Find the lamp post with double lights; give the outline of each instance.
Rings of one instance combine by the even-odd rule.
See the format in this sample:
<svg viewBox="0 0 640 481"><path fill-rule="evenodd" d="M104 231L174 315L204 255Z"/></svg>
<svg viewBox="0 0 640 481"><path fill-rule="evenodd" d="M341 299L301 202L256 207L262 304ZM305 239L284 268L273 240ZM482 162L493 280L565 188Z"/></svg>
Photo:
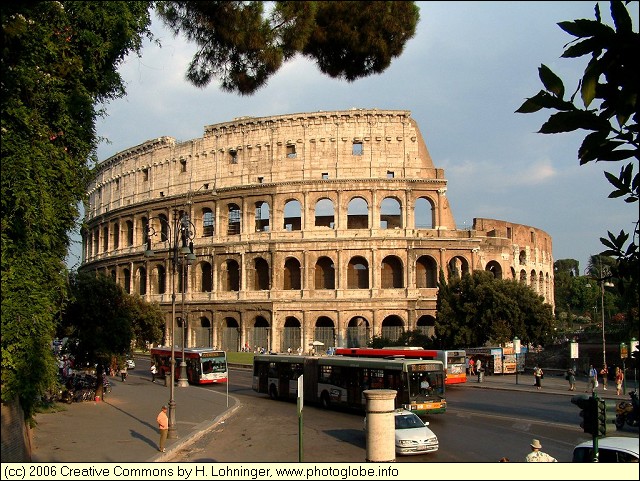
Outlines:
<svg viewBox="0 0 640 481"><path fill-rule="evenodd" d="M185 307L185 296L187 284L187 280L188 266L192 265L196 258L193 252L193 239L195 236L195 227L190 220L188 215L184 214L180 220L180 236L182 245L180 251L182 258L180 259L181 271L182 310L182 353L180 367L180 373L178 383L178 387L188 387L187 368L185 354L185 349L188 318Z"/></svg>
<svg viewBox="0 0 640 481"><path fill-rule="evenodd" d="M176 404L174 394L175 366L175 335L176 313L176 286L175 282L178 264L181 259L183 264L189 261L193 262L195 258L191 241L193 234L189 234L193 225L185 213L181 213L174 206L173 213L173 222L169 222L165 217L154 217L150 218L146 227L146 248L143 256L148 258L154 255L151 239L157 234L150 221L156 218L167 229L168 235L161 240L168 242L168 252L170 256L172 267L171 283L172 287L171 299L172 307L171 329L170 333L171 343L170 395L169 406L168 439L174 439L178 438L176 426ZM183 297L185 288L183 276ZM181 239L182 246L178 245Z"/></svg>
<svg viewBox="0 0 640 481"><path fill-rule="evenodd" d="M587 277L594 280L598 282L600 288L601 320L602 345L603 363L603 367L607 365L606 360L606 348L605 325L604 296L605 291L605 287L612 287L615 285L610 282L612 275L603 275L603 271L601 263L600 264L598 274L598 276L594 276L587 271ZM590 285L588 284L585 286L590 287Z"/></svg>

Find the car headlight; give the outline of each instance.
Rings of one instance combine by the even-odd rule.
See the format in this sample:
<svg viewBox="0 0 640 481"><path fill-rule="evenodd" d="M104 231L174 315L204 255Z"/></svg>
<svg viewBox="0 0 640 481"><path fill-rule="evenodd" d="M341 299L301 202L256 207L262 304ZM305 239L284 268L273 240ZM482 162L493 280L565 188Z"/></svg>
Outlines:
<svg viewBox="0 0 640 481"><path fill-rule="evenodd" d="M413 441L409 440L399 440L398 443L398 445L403 446L409 446L413 444Z"/></svg>
<svg viewBox="0 0 640 481"><path fill-rule="evenodd" d="M437 437L432 437L427 439L427 443L432 444L437 444L438 442Z"/></svg>

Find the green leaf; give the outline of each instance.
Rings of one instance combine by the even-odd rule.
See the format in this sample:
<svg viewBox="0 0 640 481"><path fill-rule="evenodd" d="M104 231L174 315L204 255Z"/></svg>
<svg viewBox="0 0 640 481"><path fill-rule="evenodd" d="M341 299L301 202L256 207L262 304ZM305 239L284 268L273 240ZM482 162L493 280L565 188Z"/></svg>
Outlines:
<svg viewBox="0 0 640 481"><path fill-rule="evenodd" d="M562 80L545 65L543 63L539 69L539 76L546 89L560 98L563 98L564 94L564 86Z"/></svg>
<svg viewBox="0 0 640 481"><path fill-rule="evenodd" d="M615 25L618 33L632 33L632 22L628 12L624 6L622 1L616 1L610 1L611 7L611 15Z"/></svg>
<svg viewBox="0 0 640 481"><path fill-rule="evenodd" d="M591 112L581 111L573 111L571 112L561 112L551 115L548 121L544 123L539 132L545 134L567 132L571 132L580 129L597 131L602 130L603 126L608 126L608 124L603 122L598 116Z"/></svg>

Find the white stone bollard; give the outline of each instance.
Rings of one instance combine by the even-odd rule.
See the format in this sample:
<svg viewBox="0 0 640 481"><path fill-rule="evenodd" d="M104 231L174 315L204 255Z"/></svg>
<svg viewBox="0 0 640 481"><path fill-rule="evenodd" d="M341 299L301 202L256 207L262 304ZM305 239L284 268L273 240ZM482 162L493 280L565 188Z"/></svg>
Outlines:
<svg viewBox="0 0 640 481"><path fill-rule="evenodd" d="M395 427L394 414L396 391L389 389L372 389L363 392L366 400L366 462L395 462Z"/></svg>

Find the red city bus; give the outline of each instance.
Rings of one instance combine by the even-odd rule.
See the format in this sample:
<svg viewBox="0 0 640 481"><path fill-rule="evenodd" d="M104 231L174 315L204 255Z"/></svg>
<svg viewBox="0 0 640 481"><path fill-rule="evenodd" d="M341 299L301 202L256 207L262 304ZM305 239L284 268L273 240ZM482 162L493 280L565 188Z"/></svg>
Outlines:
<svg viewBox="0 0 640 481"><path fill-rule="evenodd" d="M467 382L466 365L466 354L465 350L437 350L423 349L416 347L397 346L399 347L369 348L336 348L333 354L338 355L357 357L398 358L436 360L443 362L445 373L446 373L445 384L449 385Z"/></svg>
<svg viewBox="0 0 640 481"><path fill-rule="evenodd" d="M187 380L192 384L220 383L228 381L228 371L226 351L209 348L184 348L185 361L187 366ZM156 365L158 377L162 377L169 376L171 368L171 347L157 347L151 349L151 356ZM176 360L175 371L176 380L180 377L180 364L182 361L182 349L175 349L174 351Z"/></svg>

